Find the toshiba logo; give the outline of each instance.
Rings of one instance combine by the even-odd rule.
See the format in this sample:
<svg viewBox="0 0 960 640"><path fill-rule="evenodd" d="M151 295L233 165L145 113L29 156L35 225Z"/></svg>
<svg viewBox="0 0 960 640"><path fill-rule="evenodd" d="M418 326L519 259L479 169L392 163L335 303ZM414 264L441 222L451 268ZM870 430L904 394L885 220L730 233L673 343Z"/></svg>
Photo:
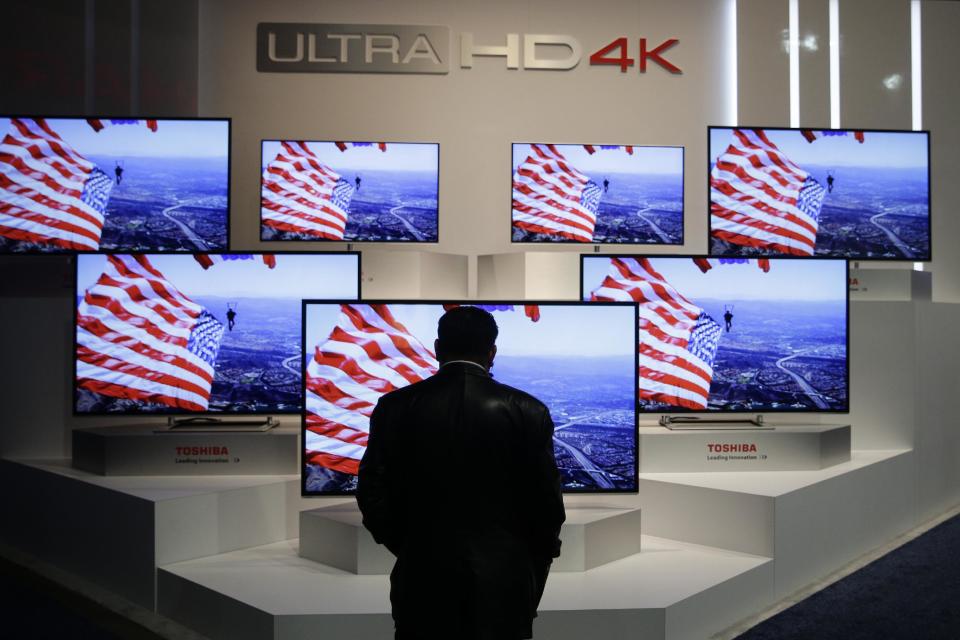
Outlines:
<svg viewBox="0 0 960 640"><path fill-rule="evenodd" d="M214 446L178 446L176 449L176 454L180 456L204 456L208 455L215 456L225 456L229 455L228 447Z"/></svg>
<svg viewBox="0 0 960 640"><path fill-rule="evenodd" d="M709 443L707 445L709 453L757 453L757 446L753 443L734 444L724 443Z"/></svg>

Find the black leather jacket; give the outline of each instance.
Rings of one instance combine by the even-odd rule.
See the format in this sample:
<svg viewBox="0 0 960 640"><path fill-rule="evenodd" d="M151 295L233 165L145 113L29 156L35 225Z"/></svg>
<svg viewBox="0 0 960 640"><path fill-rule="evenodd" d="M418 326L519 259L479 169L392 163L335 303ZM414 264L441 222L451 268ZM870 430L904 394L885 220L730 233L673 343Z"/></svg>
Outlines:
<svg viewBox="0 0 960 640"><path fill-rule="evenodd" d="M546 406L531 395L497 382L480 366L471 363L457 362L445 364L435 376L382 397L373 412L366 454L360 464L357 499L367 527L377 541L386 545L398 557L391 579L391 600L399 637L441 637L506 639L531 637L531 622L543 591L550 562L560 551L559 531L565 517L552 439L553 424Z"/></svg>

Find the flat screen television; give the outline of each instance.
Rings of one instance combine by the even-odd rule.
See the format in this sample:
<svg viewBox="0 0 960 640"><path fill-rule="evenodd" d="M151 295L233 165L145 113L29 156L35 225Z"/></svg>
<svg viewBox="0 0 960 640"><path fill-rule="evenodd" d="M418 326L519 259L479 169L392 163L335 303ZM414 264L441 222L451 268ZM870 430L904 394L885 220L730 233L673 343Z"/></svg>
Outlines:
<svg viewBox="0 0 960 640"><path fill-rule="evenodd" d="M637 361L635 304L622 303L598 305L574 302L489 303L469 302L491 310L499 326L498 349L492 371L495 380L531 393L547 404L555 425L554 449L561 472L563 489L568 492L635 492L637 488L637 448L635 398ZM433 351L438 319L452 303L366 301L362 303L304 301L304 394L302 488L304 495L348 494L355 491L359 462L365 450L371 412L382 394L432 375L439 367ZM424 487L432 481L429 472L424 472ZM501 486L508 479L490 478Z"/></svg>
<svg viewBox="0 0 960 640"><path fill-rule="evenodd" d="M931 259L930 160L929 131L846 130L709 127L710 254L725 256L772 256L787 255L844 258L854 260L895 260L926 261Z"/></svg>
<svg viewBox="0 0 960 640"><path fill-rule="evenodd" d="M261 144L261 240L368 242L438 242L439 143L355 142L286 140L263 140Z"/></svg>
<svg viewBox="0 0 960 640"><path fill-rule="evenodd" d="M512 147L512 242L677 245L683 244L684 182L684 147L617 145L514 143Z"/></svg>
<svg viewBox="0 0 960 640"><path fill-rule="evenodd" d="M74 405L75 414L297 414L301 408L301 299L310 298L358 299L360 260L358 253L331 253L106 254L77 256L76 275Z"/></svg>
<svg viewBox="0 0 960 640"><path fill-rule="evenodd" d="M692 256L581 255L581 292L584 300L630 300L638 302L639 330L638 404L640 412L663 413L686 412L849 412L848 278L846 261L838 259L809 260L790 258L715 258Z"/></svg>
<svg viewBox="0 0 960 640"><path fill-rule="evenodd" d="M229 249L230 175L230 119L191 118L117 119L104 118L12 116L0 119L0 253L149 252L219 251Z"/></svg>

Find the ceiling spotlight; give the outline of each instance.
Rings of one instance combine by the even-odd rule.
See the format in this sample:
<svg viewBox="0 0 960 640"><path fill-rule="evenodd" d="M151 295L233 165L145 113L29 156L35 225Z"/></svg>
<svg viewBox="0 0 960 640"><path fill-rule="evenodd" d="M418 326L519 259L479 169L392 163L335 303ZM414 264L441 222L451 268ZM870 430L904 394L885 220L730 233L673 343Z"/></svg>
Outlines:
<svg viewBox="0 0 960 640"><path fill-rule="evenodd" d="M900 73L895 73L883 79L883 84L885 88L892 91L900 89L903 83L903 77Z"/></svg>

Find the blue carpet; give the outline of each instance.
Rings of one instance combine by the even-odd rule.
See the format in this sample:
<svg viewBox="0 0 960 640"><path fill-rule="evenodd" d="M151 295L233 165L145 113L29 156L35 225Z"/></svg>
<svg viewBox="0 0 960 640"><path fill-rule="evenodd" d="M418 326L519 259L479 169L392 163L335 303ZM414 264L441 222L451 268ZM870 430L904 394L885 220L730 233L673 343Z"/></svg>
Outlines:
<svg viewBox="0 0 960 640"><path fill-rule="evenodd" d="M55 639L88 640L158 640L155 636L144 629L78 594L70 591L25 569L0 559L0 600L3 604L0 622L0 638L11 638L37 640Z"/></svg>
<svg viewBox="0 0 960 640"><path fill-rule="evenodd" d="M737 640L904 640L908 639L953 640L960 638L960 515L941 524L915 539L739 636Z"/></svg>

